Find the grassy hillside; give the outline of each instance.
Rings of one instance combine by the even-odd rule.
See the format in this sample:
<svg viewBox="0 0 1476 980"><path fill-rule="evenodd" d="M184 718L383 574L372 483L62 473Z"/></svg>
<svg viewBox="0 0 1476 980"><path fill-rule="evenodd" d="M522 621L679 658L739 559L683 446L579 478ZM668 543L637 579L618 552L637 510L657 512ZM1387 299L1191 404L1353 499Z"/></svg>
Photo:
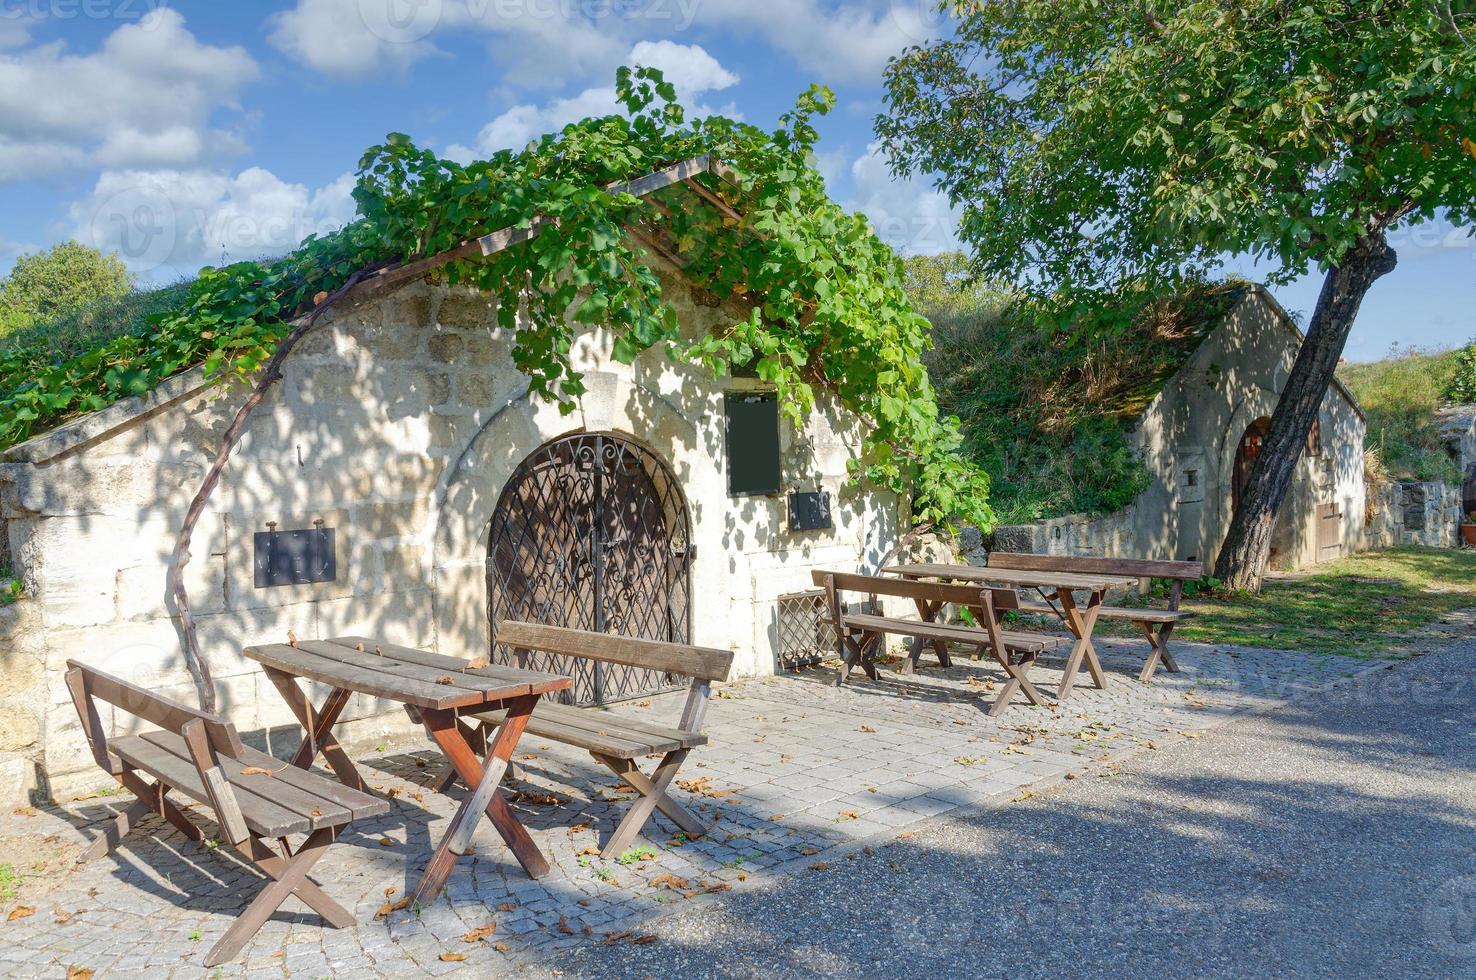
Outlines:
<svg viewBox="0 0 1476 980"><path fill-rule="evenodd" d="M1438 408L1457 369L1457 351L1431 351L1410 348L1393 351L1388 358L1376 362L1341 365L1338 374L1362 405L1368 420L1367 447L1376 455L1372 468L1381 468L1393 479L1442 480L1459 483L1459 472L1449 457L1433 424L1433 412Z"/></svg>
<svg viewBox="0 0 1476 980"><path fill-rule="evenodd" d="M1142 411L1184 363L1233 302L1239 290L1233 286L1212 286L1144 310L1125 331L1107 338L1086 339L1069 331L1053 331L1027 321L999 292L967 287L960 256L909 259L909 295L917 309L933 322L935 349L926 357L943 412L959 416L966 439L964 449L991 476L991 502L1004 525L1075 513L1104 514L1124 507L1148 486L1148 473L1129 447L1128 436Z"/></svg>

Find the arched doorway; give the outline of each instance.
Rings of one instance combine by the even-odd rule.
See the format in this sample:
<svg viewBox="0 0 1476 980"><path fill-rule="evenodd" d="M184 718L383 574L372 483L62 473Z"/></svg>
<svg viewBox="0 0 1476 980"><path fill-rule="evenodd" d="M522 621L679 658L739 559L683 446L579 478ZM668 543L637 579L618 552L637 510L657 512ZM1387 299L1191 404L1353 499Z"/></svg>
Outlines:
<svg viewBox="0 0 1476 980"><path fill-rule="evenodd" d="M685 498L672 472L654 453L628 438L614 433L579 433L548 442L524 460L503 489L491 522L487 557L488 600L493 662L516 663L516 654L496 642L496 622L511 619L674 642L690 642L690 528ZM575 683L565 699L576 704L600 704L645 695L674 687L669 676L652 671L541 654L527 658L526 667L570 675Z"/></svg>
<svg viewBox="0 0 1476 980"><path fill-rule="evenodd" d="M1263 450L1264 440L1270 425L1270 417L1261 417L1252 422L1244 432L1238 445L1235 457L1232 484L1232 505L1237 508L1247 486L1253 465Z"/></svg>

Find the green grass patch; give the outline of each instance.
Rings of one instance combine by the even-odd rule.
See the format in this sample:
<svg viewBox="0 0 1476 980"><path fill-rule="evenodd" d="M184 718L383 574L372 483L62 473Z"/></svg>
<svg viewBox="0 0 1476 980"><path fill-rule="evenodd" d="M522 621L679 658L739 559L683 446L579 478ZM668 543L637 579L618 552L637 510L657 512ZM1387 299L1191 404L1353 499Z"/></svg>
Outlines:
<svg viewBox="0 0 1476 980"><path fill-rule="evenodd" d="M151 329L149 317L181 307L189 287L189 281L183 281L151 290L135 290L124 295L96 300L64 314L30 323L7 332L0 330L0 358L20 357L39 365L49 365L93 351L122 336L147 336Z"/></svg>
<svg viewBox="0 0 1476 980"><path fill-rule="evenodd" d="M1174 637L1185 641L1279 649L1367 658L1401 656L1412 634L1456 610L1476 607L1476 552L1419 548L1404 548L1378 552L1369 552L1321 565L1312 572L1268 579L1259 595L1227 593L1204 594L1185 599L1182 606L1197 615L1176 628ZM1113 634L1127 635L1122 623L1103 621L1098 628L1111 625ZM1148 599L1148 605L1163 606L1162 599Z"/></svg>
<svg viewBox="0 0 1476 980"><path fill-rule="evenodd" d="M1434 412L1444 401L1458 370L1458 351L1429 351L1411 348L1395 349L1387 359L1374 362L1342 365L1338 375L1358 400L1367 418L1367 447L1391 479L1438 480L1455 483L1460 481L1459 470L1447 452L1434 423Z"/></svg>

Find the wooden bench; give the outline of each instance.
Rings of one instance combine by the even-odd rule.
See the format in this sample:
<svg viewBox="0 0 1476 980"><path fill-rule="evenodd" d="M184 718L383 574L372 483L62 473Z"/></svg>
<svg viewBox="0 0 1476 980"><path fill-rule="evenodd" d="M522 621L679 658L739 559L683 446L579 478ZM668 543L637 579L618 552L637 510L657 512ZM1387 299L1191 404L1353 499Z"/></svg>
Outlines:
<svg viewBox="0 0 1476 980"><path fill-rule="evenodd" d="M244 746L234 726L219 716L195 710L72 660L65 679L96 762L137 798L81 855L80 862L110 854L142 817L156 812L191 840L205 842L207 837L168 796L171 792L213 809L220 838L234 846L271 878L204 958L205 967L230 961L290 895L295 895L336 929L353 926L355 918L329 896L307 874L349 822L386 813L390 804ZM152 724L158 729L120 737L107 738L95 700ZM286 838L306 834L306 840L293 851Z"/></svg>
<svg viewBox="0 0 1476 980"><path fill-rule="evenodd" d="M691 750L708 742L701 729L712 682L728 679L734 654L728 651L505 620L496 627L497 641L512 648L523 659L529 652L537 651L676 674L692 679L683 711L675 726L661 725L594 707L577 707L542 701L534 708L526 726L527 734L584 749L642 796L615 828L601 855L608 860L625 851L658 808L690 838L700 837L708 828L669 795L668 789ZM493 710L462 714L464 719L482 723L484 736L504 720L505 711ZM649 776L641 771L636 760L656 753L663 757Z"/></svg>
<svg viewBox="0 0 1476 980"><path fill-rule="evenodd" d="M851 670L859 664L874 681L879 677L868 651L883 643L887 634L910 636L912 641L903 673L914 671L925 643L933 648L942 666L951 666L948 644L958 644L973 647L978 658L988 651L1010 678L988 712L994 717L1007 708L1016 693L1021 691L1032 704L1043 705L1047 702L1027 677L1039 654L1062 645L1057 637L1003 630L998 619L1003 612L1017 608L1019 600L1014 590L814 570L811 575L815 584L826 589L830 621L835 630L842 664L837 686L845 682ZM842 597L845 592L912 599L921 619L915 620L848 611ZM978 627L936 622L939 613L950 603L969 610L979 623Z"/></svg>
<svg viewBox="0 0 1476 980"><path fill-rule="evenodd" d="M1149 683L1160 662L1171 672L1178 672L1178 667L1168 650L1168 638L1177 624L1192 617L1194 613L1179 609L1185 581L1197 581L1204 576L1203 563L1198 561L1170 561L1089 557L1049 556L1017 553L993 552L988 557L988 568L1067 573L1078 572L1132 577L1168 579L1172 582L1167 610L1102 605L1097 612L1101 618L1127 620L1137 624L1150 644L1150 652L1138 679L1144 683ZM1049 601L1041 602L1020 602L1020 611L1062 615L1062 611Z"/></svg>

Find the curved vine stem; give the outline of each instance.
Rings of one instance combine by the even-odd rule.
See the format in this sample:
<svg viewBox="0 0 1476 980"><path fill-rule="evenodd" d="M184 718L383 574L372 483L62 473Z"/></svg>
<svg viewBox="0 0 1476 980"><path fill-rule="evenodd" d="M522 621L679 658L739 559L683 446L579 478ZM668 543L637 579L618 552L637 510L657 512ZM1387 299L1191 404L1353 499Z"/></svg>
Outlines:
<svg viewBox="0 0 1476 980"><path fill-rule="evenodd" d="M281 379L281 365L297 344L312 328L331 305L377 271L377 266L356 271L346 282L313 308L280 343L254 384L252 392L238 410L231 424L223 436L215 457L185 516L172 556L167 585L173 597L180 622L181 640L185 659L203 711L215 713L217 709L216 691L209 663L200 649L184 577L184 572L190 560L190 547L194 530L219 479L244 430L250 415L263 399L271 386Z"/></svg>

